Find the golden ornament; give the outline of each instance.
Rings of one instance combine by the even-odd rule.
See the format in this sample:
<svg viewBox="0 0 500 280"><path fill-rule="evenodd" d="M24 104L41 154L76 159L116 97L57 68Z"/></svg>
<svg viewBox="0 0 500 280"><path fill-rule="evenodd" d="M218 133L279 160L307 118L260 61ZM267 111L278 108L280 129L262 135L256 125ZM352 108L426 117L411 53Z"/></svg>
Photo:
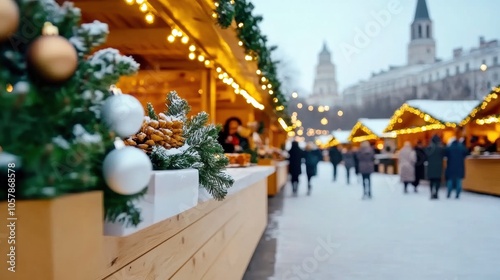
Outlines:
<svg viewBox="0 0 500 280"><path fill-rule="evenodd" d="M161 146L167 149L183 147L185 140L183 136L183 121L169 117L162 113L158 114L158 120L153 120L146 116L140 131L136 134L128 138L124 141L127 146L134 146L141 149L147 153L151 152L154 146Z"/></svg>
<svg viewBox="0 0 500 280"><path fill-rule="evenodd" d="M0 42L5 40L12 36L13 32L14 34L18 28L20 18L19 13L19 9L16 3L12 0L0 0Z"/></svg>
<svg viewBox="0 0 500 280"><path fill-rule="evenodd" d="M63 82L70 78L76 71L78 63L78 58L76 50L72 44L65 38L58 35L58 29L50 23L46 22L41 34L44 35L40 37L31 45L28 56L30 64L36 72L40 76L47 81L52 82Z"/></svg>

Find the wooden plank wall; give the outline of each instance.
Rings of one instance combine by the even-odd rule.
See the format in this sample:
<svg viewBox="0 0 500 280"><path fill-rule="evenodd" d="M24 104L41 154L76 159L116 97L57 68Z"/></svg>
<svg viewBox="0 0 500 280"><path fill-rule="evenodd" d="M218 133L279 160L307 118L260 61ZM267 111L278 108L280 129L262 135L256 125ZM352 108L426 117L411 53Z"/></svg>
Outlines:
<svg viewBox="0 0 500 280"><path fill-rule="evenodd" d="M175 217L154 225L130 236L120 238L114 237L106 237L104 243L104 250L106 260L102 275L98 279L114 280L123 279L193 279L241 279L253 254L267 223L267 178L229 197L222 202L208 201Z"/></svg>

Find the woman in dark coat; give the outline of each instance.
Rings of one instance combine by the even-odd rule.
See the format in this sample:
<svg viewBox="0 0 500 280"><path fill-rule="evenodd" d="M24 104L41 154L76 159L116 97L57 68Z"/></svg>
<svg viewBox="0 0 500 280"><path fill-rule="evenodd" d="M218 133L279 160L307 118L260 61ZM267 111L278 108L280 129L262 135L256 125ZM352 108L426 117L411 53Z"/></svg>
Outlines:
<svg viewBox="0 0 500 280"><path fill-rule="evenodd" d="M313 148L313 147L312 143L308 143L306 147L306 150L304 154L305 163L306 167L306 171L308 182L308 190L307 194L310 195L311 193L311 181L312 177L317 175L317 166L321 159L321 152L319 152L319 150Z"/></svg>
<svg viewBox="0 0 500 280"><path fill-rule="evenodd" d="M431 199L438 199L438 195L441 184L443 172L443 162L445 154L445 150L438 135L434 135L429 146L425 149L428 164L427 169L427 177L430 181Z"/></svg>
<svg viewBox="0 0 500 280"><path fill-rule="evenodd" d="M288 156L289 164L289 174L291 175L292 189L294 194L298 193L297 192L298 185L299 181L299 177L301 173L301 168L303 155L304 153L302 149L299 146L297 141L293 141L292 144L291 148L288 153L289 153L289 158Z"/></svg>
<svg viewBox="0 0 500 280"><path fill-rule="evenodd" d="M336 181L337 175L337 166L342 160L342 155L339 150L337 146L333 146L335 147L331 147L329 151L329 157L333 167L333 181Z"/></svg>
<svg viewBox="0 0 500 280"><path fill-rule="evenodd" d="M375 155L374 151L370 146L369 142L366 141L361 144L361 147L358 152L357 156L359 163L359 171L362 175L363 189L364 190L363 199L372 197L371 192L371 175L375 169L374 159L375 161Z"/></svg>
<svg viewBox="0 0 500 280"><path fill-rule="evenodd" d="M462 181L465 176L465 159L468 153L468 151L464 144L460 142L455 139L451 139L451 144L447 147L446 152L447 164L445 176L446 176L448 190L447 194L447 198L450 198L452 190L455 189L456 191L456 198L458 199L460 195L462 187Z"/></svg>
<svg viewBox="0 0 500 280"><path fill-rule="evenodd" d="M232 118L227 119L224 125L223 129L219 134L218 141L223 148L225 153L236 153L246 151L249 147L249 143L247 139L241 136L238 132L238 130L242 124L242 122L239 118L235 117L230 117Z"/></svg>
<svg viewBox="0 0 500 280"><path fill-rule="evenodd" d="M426 151L425 153L424 147L421 140L419 140L415 149L417 160L415 164L415 181L412 183L414 187L415 192L417 192L417 189L421 179L422 181L425 177L425 163L427 160Z"/></svg>
<svg viewBox="0 0 500 280"><path fill-rule="evenodd" d="M350 182L350 171L354 166L355 168L355 156L353 152L350 148L351 147L346 147L343 151L342 155L343 157L343 161L346 169L347 179L347 183L349 186Z"/></svg>

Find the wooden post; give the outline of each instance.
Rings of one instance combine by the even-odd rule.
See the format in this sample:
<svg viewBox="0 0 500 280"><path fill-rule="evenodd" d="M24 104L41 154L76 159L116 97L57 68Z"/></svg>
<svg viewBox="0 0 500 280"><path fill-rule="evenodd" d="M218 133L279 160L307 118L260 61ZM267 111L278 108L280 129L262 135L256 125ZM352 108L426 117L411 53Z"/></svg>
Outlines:
<svg viewBox="0 0 500 280"><path fill-rule="evenodd" d="M201 87L203 91L201 95L202 99L202 110L209 114L209 122L215 125L216 121L216 82L215 77L213 74L213 69L210 68L202 71Z"/></svg>

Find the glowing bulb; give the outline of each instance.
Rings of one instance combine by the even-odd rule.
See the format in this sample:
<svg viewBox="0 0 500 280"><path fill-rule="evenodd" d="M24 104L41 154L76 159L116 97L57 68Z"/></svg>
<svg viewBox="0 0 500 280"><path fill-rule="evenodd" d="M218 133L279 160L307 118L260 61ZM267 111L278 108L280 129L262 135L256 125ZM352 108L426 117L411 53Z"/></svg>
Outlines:
<svg viewBox="0 0 500 280"><path fill-rule="evenodd" d="M210 60L205 60L205 63L204 61L205 66L209 66L211 62Z"/></svg>
<svg viewBox="0 0 500 280"><path fill-rule="evenodd" d="M224 78L223 74L219 74L218 77L220 80L224 79Z"/></svg>
<svg viewBox="0 0 500 280"><path fill-rule="evenodd" d="M192 45L189 47L189 51L194 52L196 50L196 46Z"/></svg>
<svg viewBox="0 0 500 280"><path fill-rule="evenodd" d="M329 106L326 106L324 107L325 111L329 111L330 107L329 109Z"/></svg>
<svg viewBox="0 0 500 280"><path fill-rule="evenodd" d="M300 110L303 106L302 103L298 103L297 106Z"/></svg>
<svg viewBox="0 0 500 280"><path fill-rule="evenodd" d="M321 121L321 124L326 125L328 124L328 120L325 118L324 117Z"/></svg>
<svg viewBox="0 0 500 280"><path fill-rule="evenodd" d="M172 28L171 34L174 36L178 36L179 34L179 29L178 31L175 27L173 30Z"/></svg>
<svg viewBox="0 0 500 280"><path fill-rule="evenodd" d="M308 106L308 110L311 111L315 110L314 109L313 106Z"/></svg>
<svg viewBox="0 0 500 280"><path fill-rule="evenodd" d="M187 44L189 41L189 37L185 36L183 36L181 40L181 41L183 44Z"/></svg>
<svg viewBox="0 0 500 280"><path fill-rule="evenodd" d="M272 88L272 84L268 84L267 86L270 90Z"/></svg>
<svg viewBox="0 0 500 280"><path fill-rule="evenodd" d="M480 67L480 70L483 71L483 72L487 70L488 66L486 64L482 64Z"/></svg>
<svg viewBox="0 0 500 280"><path fill-rule="evenodd" d="M247 61L251 61L252 60L252 56L250 55L245 55L245 60Z"/></svg>
<svg viewBox="0 0 500 280"><path fill-rule="evenodd" d="M344 112L343 114L343 111L339 110L337 113L337 114L339 117L343 116Z"/></svg>
<svg viewBox="0 0 500 280"><path fill-rule="evenodd" d="M173 43L175 41L175 37L173 35L169 35L167 38L168 42Z"/></svg>
<svg viewBox="0 0 500 280"><path fill-rule="evenodd" d="M140 5L140 9L143 13L144 12L148 11L148 7L146 3L142 3L144 4Z"/></svg>
<svg viewBox="0 0 500 280"><path fill-rule="evenodd" d="M212 17L215 18L216 18L218 17L217 13L213 12L215 13L212 13Z"/></svg>
<svg viewBox="0 0 500 280"><path fill-rule="evenodd" d="M196 57L197 56L193 53L190 53L188 57L189 57L190 60L194 60Z"/></svg>
<svg viewBox="0 0 500 280"><path fill-rule="evenodd" d="M260 69L258 69L257 71L256 69L256 74L259 75L262 73Z"/></svg>
<svg viewBox="0 0 500 280"><path fill-rule="evenodd" d="M6 91L10 93L12 92L14 88L13 87L11 84L8 84L6 88Z"/></svg>
<svg viewBox="0 0 500 280"><path fill-rule="evenodd" d="M125 0L125 2L129 5L133 5L135 1L133 0Z"/></svg>
<svg viewBox="0 0 500 280"><path fill-rule="evenodd" d="M273 93L273 90L269 90L269 94L272 95L273 95L274 91Z"/></svg>
<svg viewBox="0 0 500 280"><path fill-rule="evenodd" d="M241 22L239 24L238 22L238 27L241 28L245 25Z"/></svg>
<svg viewBox="0 0 500 280"><path fill-rule="evenodd" d="M145 1L146 0L136 0L135 2L139 5L143 4ZM127 2L129 2L128 0ZM131 2L133 2L132 0Z"/></svg>
<svg viewBox="0 0 500 280"><path fill-rule="evenodd" d="M264 77L262 77L261 80L262 82L266 82L267 79Z"/></svg>
<svg viewBox="0 0 500 280"><path fill-rule="evenodd" d="M278 98L274 97L276 98L273 98L274 103L277 103L278 102Z"/></svg>
<svg viewBox="0 0 500 280"><path fill-rule="evenodd" d="M318 112L322 113L323 111L324 113L324 107L323 106L319 106L318 108Z"/></svg>
<svg viewBox="0 0 500 280"><path fill-rule="evenodd" d="M297 98L298 97L298 93L297 92L293 92L292 94L292 98Z"/></svg>
<svg viewBox="0 0 500 280"><path fill-rule="evenodd" d="M202 55L199 55L198 57L198 61L203 62L205 59L206 58Z"/></svg>
<svg viewBox="0 0 500 280"><path fill-rule="evenodd" d="M243 42L241 41L239 41L238 44L239 46L243 46Z"/></svg>
<svg viewBox="0 0 500 280"><path fill-rule="evenodd" d="M266 85L262 85L261 88L264 90L267 88Z"/></svg>
<svg viewBox="0 0 500 280"><path fill-rule="evenodd" d="M152 13L148 13L147 15L146 13L145 19L147 23L152 24L154 22L154 18L155 19L153 14Z"/></svg>
<svg viewBox="0 0 500 280"><path fill-rule="evenodd" d="M217 73L220 73L222 71L221 67L217 67L216 70Z"/></svg>
<svg viewBox="0 0 500 280"><path fill-rule="evenodd" d="M216 1L214 5L216 6L214 7L219 7L219 3L217 2Z"/></svg>

